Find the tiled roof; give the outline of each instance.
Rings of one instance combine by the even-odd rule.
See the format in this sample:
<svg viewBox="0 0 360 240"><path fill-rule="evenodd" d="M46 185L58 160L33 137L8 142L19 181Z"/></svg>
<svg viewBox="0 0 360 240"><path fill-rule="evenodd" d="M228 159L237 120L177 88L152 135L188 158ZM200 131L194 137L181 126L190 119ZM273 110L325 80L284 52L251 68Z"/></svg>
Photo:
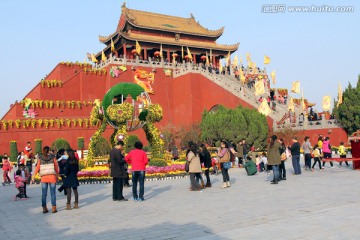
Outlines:
<svg viewBox="0 0 360 240"><path fill-rule="evenodd" d="M191 14L191 18L185 18L161 14L142 11L129 9L124 6L122 8L122 12L126 17L127 21L131 24L137 27L149 29L153 29L172 32L177 33L185 33L195 35L205 36L212 37L217 37L221 36L225 28L223 27L217 30L209 30L200 25Z"/></svg>

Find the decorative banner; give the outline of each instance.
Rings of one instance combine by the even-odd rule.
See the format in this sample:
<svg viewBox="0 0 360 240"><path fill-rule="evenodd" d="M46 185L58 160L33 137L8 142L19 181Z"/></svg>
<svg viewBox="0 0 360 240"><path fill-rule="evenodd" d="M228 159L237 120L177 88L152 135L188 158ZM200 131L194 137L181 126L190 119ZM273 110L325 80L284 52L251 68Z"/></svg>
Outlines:
<svg viewBox="0 0 360 240"><path fill-rule="evenodd" d="M292 83L292 87L291 92L295 93L299 93L299 95L301 91L300 90L300 81L297 81Z"/></svg>
<svg viewBox="0 0 360 240"><path fill-rule="evenodd" d="M240 68L240 80L241 80L243 84L244 82L245 84L246 78L241 67Z"/></svg>
<svg viewBox="0 0 360 240"><path fill-rule="evenodd" d="M115 48L113 40L111 38L111 52L115 52Z"/></svg>
<svg viewBox="0 0 360 240"><path fill-rule="evenodd" d="M265 90L263 81L260 80L256 82L255 85L255 95L261 95L265 93Z"/></svg>
<svg viewBox="0 0 360 240"><path fill-rule="evenodd" d="M271 112L271 110L268 104L266 99L264 98L258 109L258 111L266 116L268 116Z"/></svg>
<svg viewBox="0 0 360 240"><path fill-rule="evenodd" d="M206 52L206 65L209 66L210 64L209 57L207 51Z"/></svg>
<svg viewBox="0 0 360 240"><path fill-rule="evenodd" d="M343 100L342 91L341 83L339 81L338 90L338 97L337 108L341 103L342 105Z"/></svg>
<svg viewBox="0 0 360 240"><path fill-rule="evenodd" d="M142 49L139 43L138 42L137 40L136 42L136 52L139 56L141 53Z"/></svg>
<svg viewBox="0 0 360 240"><path fill-rule="evenodd" d="M98 61L95 57L94 54L91 54L91 61L95 63L99 62Z"/></svg>
<svg viewBox="0 0 360 240"><path fill-rule="evenodd" d="M230 59L231 61L230 55L230 51L229 51L225 59L226 59L226 66L229 66L230 64Z"/></svg>
<svg viewBox="0 0 360 240"><path fill-rule="evenodd" d="M264 64L269 64L270 62L270 58L269 57L265 55L264 58Z"/></svg>
<svg viewBox="0 0 360 240"><path fill-rule="evenodd" d="M123 66L112 66L110 69L110 76L114 78L116 77L117 79L121 74L121 73L126 71L127 69L125 65L121 65Z"/></svg>
<svg viewBox="0 0 360 240"><path fill-rule="evenodd" d="M192 60L192 56L190 51L188 47L187 48L187 52L188 58Z"/></svg>
<svg viewBox="0 0 360 240"><path fill-rule="evenodd" d="M271 73L271 76L273 84L276 85L276 73L274 69Z"/></svg>
<svg viewBox="0 0 360 240"><path fill-rule="evenodd" d="M325 96L323 97L322 106L324 111L329 111L331 107L331 96Z"/></svg>
<svg viewBox="0 0 360 240"><path fill-rule="evenodd" d="M294 112L294 101L292 97L291 97L289 102L288 109L290 111Z"/></svg>
<svg viewBox="0 0 360 240"><path fill-rule="evenodd" d="M238 58L237 54L236 54L233 60L233 65L234 67L238 66Z"/></svg>
<svg viewBox="0 0 360 240"><path fill-rule="evenodd" d="M160 56L159 54L160 58L163 58L163 52L162 45L161 43L160 50Z"/></svg>
<svg viewBox="0 0 360 240"><path fill-rule="evenodd" d="M102 50L101 61L105 62L107 59L107 58L104 53L104 50L103 52Z"/></svg>
<svg viewBox="0 0 360 240"><path fill-rule="evenodd" d="M301 105L302 110L305 111L306 110L306 106L304 98L304 94L302 94Z"/></svg>
<svg viewBox="0 0 360 240"><path fill-rule="evenodd" d="M250 53L246 53L246 59L248 63L251 62Z"/></svg>
<svg viewBox="0 0 360 240"><path fill-rule="evenodd" d="M172 77L172 70L170 69L165 69L163 70L165 75L165 76L170 77Z"/></svg>

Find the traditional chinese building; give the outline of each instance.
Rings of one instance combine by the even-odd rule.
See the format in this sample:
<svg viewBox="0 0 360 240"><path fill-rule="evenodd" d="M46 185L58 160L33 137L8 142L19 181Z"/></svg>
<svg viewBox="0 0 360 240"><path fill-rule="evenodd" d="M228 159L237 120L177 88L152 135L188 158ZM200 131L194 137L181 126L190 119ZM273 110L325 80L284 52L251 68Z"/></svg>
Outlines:
<svg viewBox="0 0 360 240"><path fill-rule="evenodd" d="M191 59L195 64L204 61L207 53L210 61L217 66L220 59L234 52L238 49L239 43L231 45L225 45L217 44L216 41L223 33L224 27L217 30L210 30L200 25L192 14L190 18L185 18L135 10L128 9L124 3L122 7L122 13L115 32L107 36L99 36L99 40L107 46L103 50L105 56L110 56L113 52L117 57L121 56L130 59L135 58L135 55L139 55L140 59L148 60L148 58L163 56L164 59L170 62L182 62L183 59ZM143 50L139 54L136 50L136 40ZM98 61L101 61L101 56L102 52L98 52L95 56ZM115 49L111 49L112 42ZM188 48L192 56L189 56Z"/></svg>

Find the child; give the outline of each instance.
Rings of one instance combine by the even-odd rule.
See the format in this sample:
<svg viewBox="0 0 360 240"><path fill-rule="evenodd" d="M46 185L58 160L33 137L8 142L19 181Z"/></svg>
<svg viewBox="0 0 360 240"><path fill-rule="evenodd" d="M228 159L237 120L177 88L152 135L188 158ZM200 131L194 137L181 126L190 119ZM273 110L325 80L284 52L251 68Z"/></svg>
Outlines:
<svg viewBox="0 0 360 240"><path fill-rule="evenodd" d="M4 184L9 184L10 186L11 180L9 176L9 172L11 171L11 166L9 161L7 157L5 156L3 159L3 164L2 168L3 172L3 178L4 182L2 183L4 187L6 185Z"/></svg>
<svg viewBox="0 0 360 240"><path fill-rule="evenodd" d="M17 170L16 172L15 181L15 187L18 189L19 193L15 196L15 200L16 202L17 198L19 198L23 200L24 199L26 199L24 193L24 184L25 180L21 177L21 170Z"/></svg>
<svg viewBox="0 0 360 240"><path fill-rule="evenodd" d="M338 152L340 156L340 158L345 158L346 160L346 149L343 142L340 142L340 145L338 149ZM345 161L345 163L347 167L349 166L348 161ZM339 166L340 167L342 167L342 161L340 161Z"/></svg>
<svg viewBox="0 0 360 240"><path fill-rule="evenodd" d="M248 176L255 175L257 172L257 168L254 162L252 161L251 156L248 155L245 162L244 167L246 171Z"/></svg>
<svg viewBox="0 0 360 240"><path fill-rule="evenodd" d="M26 187L27 184L29 184L29 181L31 177L24 164L20 164L19 167L20 172L21 170L21 176L24 180L24 198L27 198Z"/></svg>
<svg viewBox="0 0 360 240"><path fill-rule="evenodd" d="M261 172L260 171L260 167L261 159L259 155L255 155L255 160L257 171Z"/></svg>
<svg viewBox="0 0 360 240"><path fill-rule="evenodd" d="M320 149L318 144L317 143L314 147L313 152L312 151L314 158L314 163L313 163L311 171L314 171L314 167L318 161L319 164L319 169L322 170L324 169L321 166L321 161L320 163L321 155L321 147Z"/></svg>
<svg viewBox="0 0 360 240"><path fill-rule="evenodd" d="M265 169L266 164L267 166L267 159L266 154L264 151L261 156L262 156L260 162L260 172L263 172Z"/></svg>

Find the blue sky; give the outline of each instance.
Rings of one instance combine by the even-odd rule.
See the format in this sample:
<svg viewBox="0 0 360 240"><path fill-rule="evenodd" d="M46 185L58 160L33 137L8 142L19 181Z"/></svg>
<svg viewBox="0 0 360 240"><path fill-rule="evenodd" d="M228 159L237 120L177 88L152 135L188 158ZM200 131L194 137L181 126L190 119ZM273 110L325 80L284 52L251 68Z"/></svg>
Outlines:
<svg viewBox="0 0 360 240"><path fill-rule="evenodd" d="M231 44L240 42L238 53L245 62L245 55L248 51L258 66L263 67L263 57L268 54L272 63L266 66L268 71L277 70L277 87L290 88L293 81L300 80L306 98L317 103L316 109L321 110L321 100L324 95L337 96L337 86L340 81L344 90L349 82L354 85L360 73L360 5L358 1L319 1L297 0L287 1L271 0L238 1L230 0L217 1L207 0L184 0L180 1L158 0L147 1L137 0L127 0L128 8L184 17L189 17L191 12L200 24L210 29L218 29L225 25L225 31L218 43ZM52 0L1 0L0 5L0 50L1 62L0 67L1 97L0 114L1 118L8 110L11 103L22 99L33 87L61 61L83 61L87 52L99 52L105 46L98 41L98 35L108 35L115 31L121 12L122 0L79 0L75 1L67 0L58 1ZM288 6L354 6L354 13L307 12L290 13L287 9L284 13L263 13L261 10L264 4L283 4L286 1Z"/></svg>

